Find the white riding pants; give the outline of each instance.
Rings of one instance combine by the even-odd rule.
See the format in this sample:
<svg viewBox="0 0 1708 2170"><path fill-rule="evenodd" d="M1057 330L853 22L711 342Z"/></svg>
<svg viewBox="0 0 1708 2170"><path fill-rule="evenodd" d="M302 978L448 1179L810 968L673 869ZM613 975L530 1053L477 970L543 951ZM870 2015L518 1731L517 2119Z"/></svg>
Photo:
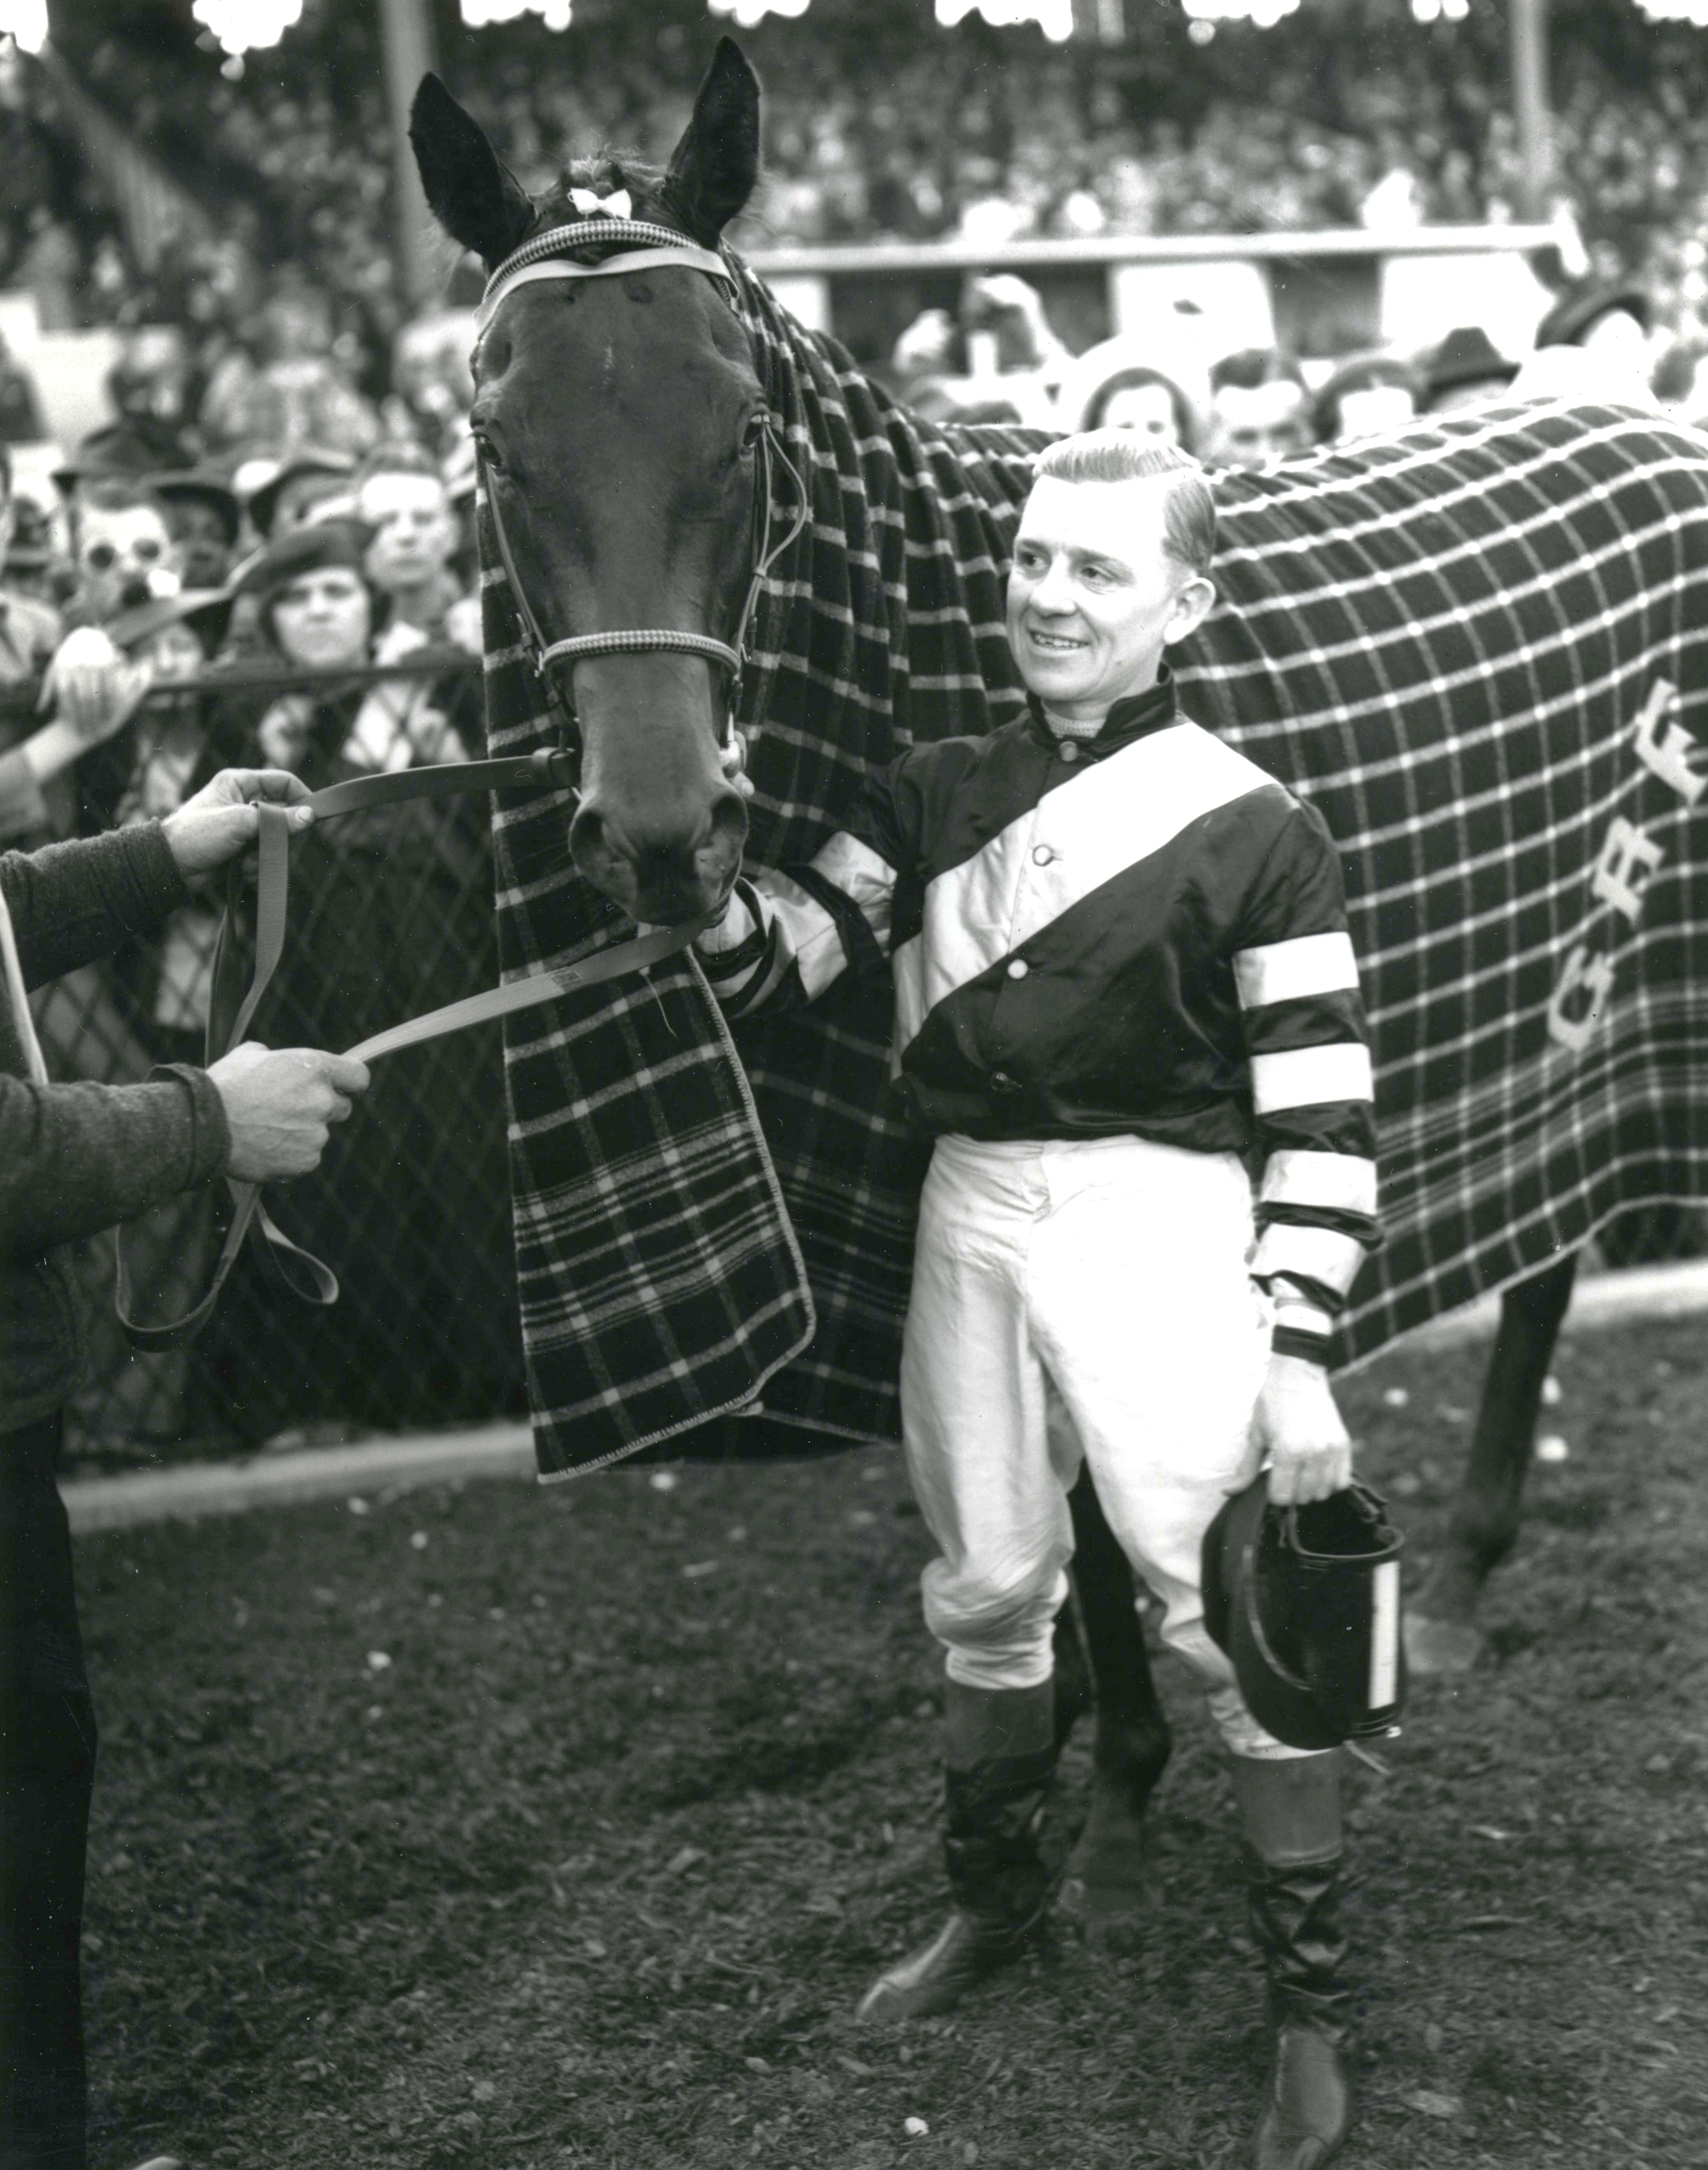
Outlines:
<svg viewBox="0 0 1708 2170"><path fill-rule="evenodd" d="M1203 1622L1199 1561L1202 1537L1227 1495L1249 1481L1259 1464L1249 1421L1268 1360L1268 1307L1246 1274L1252 1239L1251 1185L1239 1157L1186 1151L1134 1138L985 1143L952 1136L938 1139L923 1193L900 1378L904 1438L913 1491L941 1554L922 1574L925 1618L958 1682L989 1690L1037 1686L1050 1676L1053 1621L1065 1597L1073 1535L1066 1495L1086 1459L1108 1521L1134 1569L1166 1610L1161 1638L1204 1681L1214 1719L1235 1754L1278 1759L1296 1754L1256 1724Z"/></svg>

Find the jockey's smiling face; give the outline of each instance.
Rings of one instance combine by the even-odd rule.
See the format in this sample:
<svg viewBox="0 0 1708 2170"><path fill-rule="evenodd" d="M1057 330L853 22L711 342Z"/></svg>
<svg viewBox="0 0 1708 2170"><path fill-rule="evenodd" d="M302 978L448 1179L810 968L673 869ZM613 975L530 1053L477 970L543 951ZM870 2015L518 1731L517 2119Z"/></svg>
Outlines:
<svg viewBox="0 0 1708 2170"><path fill-rule="evenodd" d="M1070 481L1046 475L1038 480L1022 512L1008 586L1006 621L1009 640L1022 677L1047 709L1067 723L1099 722L1115 702L1146 690L1156 682L1165 648L1193 631L1214 602L1214 587L1166 548L1169 492L1180 478L1164 475L1115 482Z"/></svg>

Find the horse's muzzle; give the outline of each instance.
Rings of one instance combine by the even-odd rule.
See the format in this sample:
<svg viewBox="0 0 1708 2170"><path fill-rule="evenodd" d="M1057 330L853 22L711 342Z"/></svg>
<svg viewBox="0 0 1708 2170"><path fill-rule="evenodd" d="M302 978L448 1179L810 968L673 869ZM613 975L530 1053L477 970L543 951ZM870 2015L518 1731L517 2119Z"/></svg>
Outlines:
<svg viewBox="0 0 1708 2170"><path fill-rule="evenodd" d="M654 925L675 925L714 910L722 903L739 868L749 824L745 800L733 787L719 786L703 801L670 810L621 809L596 792L584 797L570 827L569 847L578 872L638 922Z"/></svg>

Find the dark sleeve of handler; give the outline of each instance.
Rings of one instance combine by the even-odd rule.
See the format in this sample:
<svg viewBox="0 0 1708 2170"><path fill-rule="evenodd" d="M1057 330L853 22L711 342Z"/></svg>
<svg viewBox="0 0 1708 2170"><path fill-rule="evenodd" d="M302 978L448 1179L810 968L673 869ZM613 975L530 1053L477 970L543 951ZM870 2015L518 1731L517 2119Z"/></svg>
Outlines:
<svg viewBox="0 0 1708 2170"><path fill-rule="evenodd" d="M23 1032L13 1002L0 998L0 1258L13 1264L40 1259L51 1248L127 1220L226 1170L231 1137L218 1089L204 1071L176 1065L143 1084L118 1087L31 1082ZM35 987L109 953L189 897L159 824L151 823L29 853L0 854L0 882L26 987Z"/></svg>
<svg viewBox="0 0 1708 2170"><path fill-rule="evenodd" d="M1326 1362L1331 1333L1367 1251L1377 1248L1375 1130L1369 1033L1348 927L1340 862L1326 826L1313 808L1293 804L1248 893L1236 941L1233 961L1262 1172L1256 1211L1257 1243L1251 1274L1276 1300L1273 1350L1320 1364Z"/></svg>

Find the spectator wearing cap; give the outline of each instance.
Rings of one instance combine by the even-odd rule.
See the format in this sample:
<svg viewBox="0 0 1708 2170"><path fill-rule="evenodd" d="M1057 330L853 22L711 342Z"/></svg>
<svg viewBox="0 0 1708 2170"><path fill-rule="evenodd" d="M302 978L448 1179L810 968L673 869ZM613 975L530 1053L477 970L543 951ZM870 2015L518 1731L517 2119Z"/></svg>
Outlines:
<svg viewBox="0 0 1708 2170"><path fill-rule="evenodd" d="M149 486L164 508L177 554L179 574L188 586L205 591L222 586L228 576L241 526L241 510L234 491L222 476L205 468L157 473L149 478Z"/></svg>
<svg viewBox="0 0 1708 2170"><path fill-rule="evenodd" d="M1467 410L1492 404L1508 393L1519 366L1500 354L1481 326L1470 325L1451 329L1436 347L1426 353L1420 364L1425 393L1422 411L1432 415Z"/></svg>
<svg viewBox="0 0 1708 2170"><path fill-rule="evenodd" d="M260 631L283 660L302 670L361 669L375 662L399 661L429 645L416 629L387 622L391 600L372 578L373 532L358 520L313 522L278 537L242 576L238 593L254 596ZM256 728L265 756L318 783L334 780L328 765L335 759L342 773L403 768L418 764L468 759L468 738L479 736L473 687L466 676L454 718L435 676L387 679L366 687L305 689L286 693L267 710Z"/></svg>
<svg viewBox="0 0 1708 2170"><path fill-rule="evenodd" d="M1246 469L1256 468L1305 449L1310 441L1310 401L1303 375L1296 359L1278 349L1252 348L1225 355L1210 366L1211 425L1207 456L1211 465Z"/></svg>
<svg viewBox="0 0 1708 2170"><path fill-rule="evenodd" d="M357 462L348 453L312 446L303 448L282 464L272 478L252 494L248 506L251 523L265 542L301 524L334 499L347 499Z"/></svg>
<svg viewBox="0 0 1708 2170"><path fill-rule="evenodd" d="M1398 356L1378 353L1352 357L1337 366L1318 390L1314 405L1314 419L1319 442L1335 443L1400 430L1416 415L1422 386L1412 365Z"/></svg>
<svg viewBox="0 0 1708 2170"><path fill-rule="evenodd" d="M331 520L293 528L279 534L238 578L236 593L253 600L258 628L273 655L294 669L317 672L364 669L371 663L374 628L383 602L365 571L370 532L352 520ZM360 688L332 684L286 692L265 708L254 728L261 757L303 777L313 789L355 772L343 752L362 698Z"/></svg>

